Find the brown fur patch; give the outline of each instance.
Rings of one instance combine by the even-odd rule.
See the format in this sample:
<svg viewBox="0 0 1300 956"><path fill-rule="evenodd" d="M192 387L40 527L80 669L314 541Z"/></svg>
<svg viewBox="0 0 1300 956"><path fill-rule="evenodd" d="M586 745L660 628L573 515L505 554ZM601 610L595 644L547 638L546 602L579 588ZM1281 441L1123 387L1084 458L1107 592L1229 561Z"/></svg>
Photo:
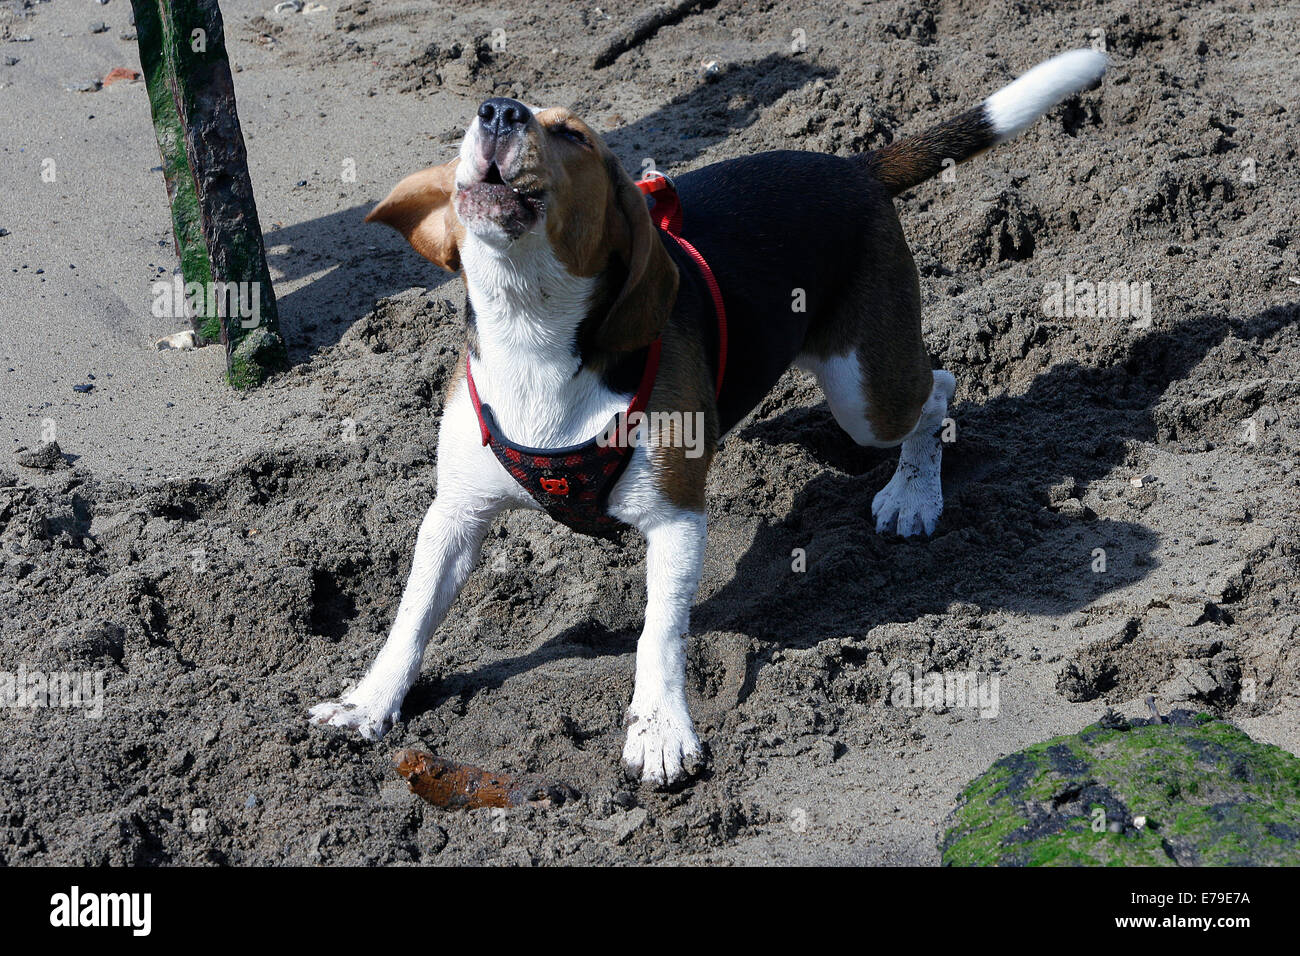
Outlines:
<svg viewBox="0 0 1300 956"><path fill-rule="evenodd" d="M614 257L625 270L626 280L609 306L606 317L592 332L592 343L598 350L633 351L653 342L663 328L676 295L678 277L675 265L663 248L646 207L645 199L598 134L568 109L554 108L539 112L525 134L527 138L511 181L520 190L542 190L546 196L546 231L552 248L571 275L589 277L607 273Z"/></svg>
<svg viewBox="0 0 1300 956"><path fill-rule="evenodd" d="M365 218L365 222L384 222L400 232L418 253L445 270L455 272L460 270L459 245L464 235L464 228L454 210L452 202L455 191L455 175L458 159L420 171L404 178L393 189Z"/></svg>
<svg viewBox="0 0 1300 956"><path fill-rule="evenodd" d="M648 411L703 416L703 435L697 429L694 436L702 453L690 458L682 436L674 426L665 428L649 451L656 486L664 497L677 507L699 511L704 510L707 473L717 446L719 426L711 371L701 342L692 330L671 323L664 333L658 376L648 404Z"/></svg>
<svg viewBox="0 0 1300 956"><path fill-rule="evenodd" d="M920 133L900 140L867 155L865 159L872 174L896 195L939 173L946 158L959 163L995 145L994 133L981 105Z"/></svg>

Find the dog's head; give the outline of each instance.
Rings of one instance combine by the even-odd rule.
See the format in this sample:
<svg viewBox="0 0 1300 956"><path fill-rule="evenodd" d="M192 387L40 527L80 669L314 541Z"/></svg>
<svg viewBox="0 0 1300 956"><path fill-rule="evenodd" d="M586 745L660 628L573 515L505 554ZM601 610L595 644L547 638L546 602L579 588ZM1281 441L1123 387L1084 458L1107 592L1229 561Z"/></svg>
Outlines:
<svg viewBox="0 0 1300 956"><path fill-rule="evenodd" d="M646 345L660 333L677 292L677 272L652 223L642 194L597 133L567 108L532 110L514 99L494 98L483 102L463 140L459 159L406 177L366 218L386 223L403 233L416 251L444 269L460 271L462 244L472 240L506 258L544 241L558 262L574 277L607 277L619 290L608 313L595 331L595 345L609 350L629 350Z"/></svg>

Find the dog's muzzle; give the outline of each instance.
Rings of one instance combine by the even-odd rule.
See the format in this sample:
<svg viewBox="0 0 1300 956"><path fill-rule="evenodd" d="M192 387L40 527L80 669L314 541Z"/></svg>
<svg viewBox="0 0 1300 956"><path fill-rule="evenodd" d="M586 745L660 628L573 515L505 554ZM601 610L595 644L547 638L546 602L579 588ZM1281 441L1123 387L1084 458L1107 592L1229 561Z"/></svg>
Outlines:
<svg viewBox="0 0 1300 956"><path fill-rule="evenodd" d="M469 228L485 227L512 241L537 223L541 210L537 193L524 193L508 184L518 164L519 154L525 143L524 133L533 116L527 106L513 98L495 97L480 104L472 131L473 145L471 152L476 181L462 187L457 196L457 212Z"/></svg>

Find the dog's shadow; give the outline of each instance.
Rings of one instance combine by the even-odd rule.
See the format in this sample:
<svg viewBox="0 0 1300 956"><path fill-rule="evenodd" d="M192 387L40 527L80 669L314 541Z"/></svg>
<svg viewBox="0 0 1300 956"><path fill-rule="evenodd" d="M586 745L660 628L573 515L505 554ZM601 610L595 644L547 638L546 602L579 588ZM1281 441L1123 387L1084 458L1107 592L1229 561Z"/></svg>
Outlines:
<svg viewBox="0 0 1300 956"><path fill-rule="evenodd" d="M692 608L692 633L733 632L764 641L745 686L777 648L807 648L831 637L860 636L880 624L911 621L961 602L987 609L1062 617L1145 577L1157 562L1158 535L1139 521L1097 517L1076 504L1072 517L1050 505L1053 489L1073 483L1076 496L1129 462L1131 442L1169 441L1157 422L1156 408L1169 386L1181 380L1228 334L1263 340L1300 316L1300 306L1276 306L1246 321L1210 317L1187 320L1137 337L1118 361L1100 368L1067 361L1041 373L1024 393L953 407L960 438L946 449L943 474L946 508L934 538L907 541L875 533L870 500L892 473L897 453L858 448L836 425L825 405L792 409L742 428L741 439L773 445L799 444L828 469L804 485L787 515L763 521L730 580ZM471 671L422 678L406 700L407 717L433 708L452 695L464 698L557 659L628 654L635 648L642 608L629 608L629 626L609 628L589 619L575 624L526 654L493 661ZM806 572L793 570L795 548L805 550ZM1097 548L1105 550L1105 572L1095 570ZM1056 492L1057 505L1071 493Z"/></svg>
<svg viewBox="0 0 1300 956"><path fill-rule="evenodd" d="M318 350L337 342L351 324L372 307L375 301L413 287L437 288L455 279L421 258L391 229L363 221L375 203L367 202L321 217L269 230L264 236L268 263L282 276L281 282L300 280L320 272L316 278L277 298L280 322L293 362L304 362ZM605 140L633 177L638 178L648 157L666 171L690 163L705 151L758 121L763 109L791 91L837 72L804 59L773 55L752 63L731 65L641 119L605 133ZM447 146L448 158L455 148Z"/></svg>

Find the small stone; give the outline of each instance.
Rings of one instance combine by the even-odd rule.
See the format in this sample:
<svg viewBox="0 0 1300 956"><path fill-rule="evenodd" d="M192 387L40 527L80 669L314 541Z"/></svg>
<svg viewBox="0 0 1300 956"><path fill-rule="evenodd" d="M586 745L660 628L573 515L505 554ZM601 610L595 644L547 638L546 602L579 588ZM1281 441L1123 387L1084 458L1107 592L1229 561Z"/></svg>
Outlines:
<svg viewBox="0 0 1300 956"><path fill-rule="evenodd" d="M1215 605L1202 599L1189 601L1184 600L1172 601L1169 604L1170 615L1177 624L1187 627L1194 627L1200 622L1213 616Z"/></svg>
<svg viewBox="0 0 1300 956"><path fill-rule="evenodd" d="M110 29L107 24L101 21L90 24L89 31L93 34L97 34L106 32Z"/></svg>
<svg viewBox="0 0 1300 956"><path fill-rule="evenodd" d="M838 759L845 748L838 741L822 738L814 744L812 753L814 764L820 767L830 766ZM936 707L936 713L940 712Z"/></svg>
<svg viewBox="0 0 1300 956"><path fill-rule="evenodd" d="M1056 512L1066 518L1078 518L1084 516L1087 511L1086 507L1078 498L1070 498L1062 501L1054 506Z"/></svg>
<svg viewBox="0 0 1300 956"><path fill-rule="evenodd" d="M4 62L6 66L15 66L20 62L18 57L8 55L4 57Z"/></svg>
<svg viewBox="0 0 1300 956"><path fill-rule="evenodd" d="M198 347L197 335L191 330L184 330L157 340L155 347L159 350L192 350Z"/></svg>
<svg viewBox="0 0 1300 956"><path fill-rule="evenodd" d="M1130 478L1130 485L1139 488L1155 483L1158 480L1154 475L1147 475L1137 476Z"/></svg>
<svg viewBox="0 0 1300 956"><path fill-rule="evenodd" d="M441 852L448 845L449 839L447 831L437 824L427 824L421 827L417 835L417 845L423 854L435 855Z"/></svg>
<svg viewBox="0 0 1300 956"><path fill-rule="evenodd" d="M1223 508L1223 516L1224 520L1236 524L1243 524L1248 523L1251 519L1251 515L1248 509L1238 502L1231 502Z"/></svg>
<svg viewBox="0 0 1300 956"><path fill-rule="evenodd" d="M1147 824L1147 817L1139 815L1133 818L1133 824L1135 828L1142 829Z"/></svg>
<svg viewBox="0 0 1300 956"><path fill-rule="evenodd" d="M1207 667L1198 661L1185 659L1174 662L1175 676L1159 688L1162 698L1177 703L1193 702L1207 700L1214 696L1219 689L1219 683Z"/></svg>
<svg viewBox="0 0 1300 956"><path fill-rule="evenodd" d="M636 808L621 815L617 820L614 832L616 842L622 844L647 822L649 812L643 808Z"/></svg>
<svg viewBox="0 0 1300 956"><path fill-rule="evenodd" d="M34 451L20 450L17 456L17 461L20 466L34 469L51 470L70 467L56 440L43 445Z"/></svg>

